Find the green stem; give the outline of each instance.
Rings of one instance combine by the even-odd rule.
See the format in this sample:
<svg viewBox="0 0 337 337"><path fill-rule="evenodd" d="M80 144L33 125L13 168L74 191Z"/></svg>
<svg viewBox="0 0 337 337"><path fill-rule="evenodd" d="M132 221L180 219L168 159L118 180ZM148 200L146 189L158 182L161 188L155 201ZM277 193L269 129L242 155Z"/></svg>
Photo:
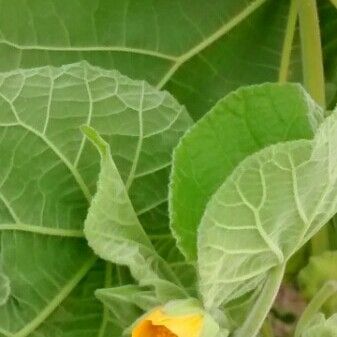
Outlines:
<svg viewBox="0 0 337 337"><path fill-rule="evenodd" d="M325 302L333 295L337 292L337 281L330 281L326 283L314 297L308 305L300 318L296 327L295 333L295 337L300 337L303 330L312 318L320 309Z"/></svg>
<svg viewBox="0 0 337 337"><path fill-rule="evenodd" d="M289 11L287 24L285 36L283 44L279 74L279 82L282 83L286 82L288 78L289 68L291 56L292 49L296 26L298 11L299 0L291 0Z"/></svg>
<svg viewBox="0 0 337 337"><path fill-rule="evenodd" d="M326 104L325 99L325 85L324 76L323 61L318 14L316 0L301 0L299 6L299 16L301 40L302 56L303 69L304 83L307 90L316 101L319 104L324 108Z"/></svg>
<svg viewBox="0 0 337 337"><path fill-rule="evenodd" d="M236 337L255 337L259 332L272 306L282 281L284 273L285 267L284 263L282 265L275 267L271 272L258 298L248 316L242 327L233 335Z"/></svg>
<svg viewBox="0 0 337 337"><path fill-rule="evenodd" d="M304 84L307 90L314 100L324 108L326 107L325 92L325 84L324 75L323 60L318 13L316 0L300 0L299 7L298 6L299 16L301 41L302 57ZM322 230L311 239L312 255L316 255L329 248L329 237L326 225Z"/></svg>

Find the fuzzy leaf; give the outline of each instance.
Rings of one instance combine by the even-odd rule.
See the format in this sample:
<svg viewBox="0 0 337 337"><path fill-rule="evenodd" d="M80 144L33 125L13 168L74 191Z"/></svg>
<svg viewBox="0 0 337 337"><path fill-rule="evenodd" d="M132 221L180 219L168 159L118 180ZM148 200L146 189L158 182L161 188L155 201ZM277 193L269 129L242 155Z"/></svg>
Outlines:
<svg viewBox="0 0 337 337"><path fill-rule="evenodd" d="M186 111L168 94L157 90L144 82L132 80L115 71L106 71L83 62L57 68L47 67L0 73L0 269L9 280L10 294L5 290L6 303L0 306L0 336L22 336L84 337L118 335L117 330L105 322L105 311L94 295L96 288L121 286L116 276L116 271L107 263L100 261L87 246L83 232L83 225L91 198L95 192L100 159L97 151L86 139L79 129L82 124L93 125L113 146L113 157L124 183L128 185L130 198L140 220L156 245L159 237L168 247L174 247L169 231L166 211L167 187L172 151L179 138L192 122ZM183 263L182 256L170 254L170 264ZM142 101L143 111L138 110ZM163 255L172 250L168 248Z"/></svg>
<svg viewBox="0 0 337 337"><path fill-rule="evenodd" d="M273 267L284 263L325 224L337 211L337 112L324 121L313 140L291 141L270 146L243 160L213 196L208 204L200 226L198 243L200 282L200 287L207 307L217 307L252 290L265 281Z"/></svg>
<svg viewBox="0 0 337 337"><path fill-rule="evenodd" d="M88 138L97 148L101 156L101 169L98 181L97 191L91 203L85 223L85 227L84 231L90 247L94 250L97 255L110 262L129 267L132 275L142 286L153 286L156 290L158 297L165 302L171 298L176 298L185 297L183 290L179 288L180 282L166 261L159 256L139 221L127 192L126 188L115 164L112 158L109 145L99 136L95 130L85 125L82 130Z"/></svg>

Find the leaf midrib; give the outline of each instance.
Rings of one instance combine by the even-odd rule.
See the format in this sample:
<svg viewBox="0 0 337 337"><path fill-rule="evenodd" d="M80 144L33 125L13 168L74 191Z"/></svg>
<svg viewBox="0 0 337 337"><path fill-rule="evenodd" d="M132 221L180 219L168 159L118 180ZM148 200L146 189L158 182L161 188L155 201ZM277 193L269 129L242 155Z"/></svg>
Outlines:
<svg viewBox="0 0 337 337"><path fill-rule="evenodd" d="M44 235L61 237L78 238L84 238L84 234L82 230L73 230L69 229L57 228L39 226L23 223L0 223L0 232L3 231L19 231L32 233Z"/></svg>
<svg viewBox="0 0 337 337"><path fill-rule="evenodd" d="M223 25L206 39L202 41L194 47L178 57L176 61L172 66L157 84L155 88L162 89L165 85L182 65L188 61L196 55L211 45L233 29L234 28L250 15L256 11L261 5L268 0L256 0L251 2L247 7L237 14L230 20Z"/></svg>
<svg viewBox="0 0 337 337"><path fill-rule="evenodd" d="M76 286L89 271L93 266L96 262L98 258L94 255L92 255L77 272L70 281L66 283L66 284L59 292L42 311L22 329L12 335L12 337L24 337L28 336L31 332L35 331L50 315L68 296Z"/></svg>
<svg viewBox="0 0 337 337"><path fill-rule="evenodd" d="M40 45L22 45L6 40L0 40L0 44L4 44L19 50L25 50L32 51L30 50L46 51L46 50L50 51L73 52L71 51L78 52L101 51L114 52L127 52L131 53L144 55L164 59L171 61L176 61L177 57L167 54L155 51L139 48L116 46L72 46L64 47Z"/></svg>

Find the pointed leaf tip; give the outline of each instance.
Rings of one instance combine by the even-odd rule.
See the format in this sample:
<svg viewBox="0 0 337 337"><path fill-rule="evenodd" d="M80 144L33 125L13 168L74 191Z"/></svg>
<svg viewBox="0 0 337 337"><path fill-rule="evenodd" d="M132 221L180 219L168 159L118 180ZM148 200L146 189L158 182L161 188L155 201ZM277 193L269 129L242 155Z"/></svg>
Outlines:
<svg viewBox="0 0 337 337"><path fill-rule="evenodd" d="M83 125L79 127L82 132L95 147L96 145L96 147L102 156L106 154L109 147L108 143L104 140L96 130L90 126L86 125Z"/></svg>

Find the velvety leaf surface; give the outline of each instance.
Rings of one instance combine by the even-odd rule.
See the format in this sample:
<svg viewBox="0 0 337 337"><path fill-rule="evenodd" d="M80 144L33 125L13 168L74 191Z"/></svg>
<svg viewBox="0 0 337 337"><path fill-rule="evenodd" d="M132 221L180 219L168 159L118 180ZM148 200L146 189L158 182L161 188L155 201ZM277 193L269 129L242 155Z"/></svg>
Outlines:
<svg viewBox="0 0 337 337"><path fill-rule="evenodd" d="M219 306L248 292L255 288L265 280L272 267L282 264L320 229L337 212L337 200L336 196L337 182L337 112L327 118L317 132L314 140L291 141L270 146L242 161L219 189L212 197L208 204L200 225L198 246L200 279L200 287L207 307Z"/></svg>
<svg viewBox="0 0 337 337"><path fill-rule="evenodd" d="M0 336L75 337L109 336L107 319L108 313L94 297L93 293L97 288L119 286L113 277L114 271L94 256L83 237L83 224L91 197L95 191L99 165L99 157L96 150L86 139L79 129L82 124L93 125L113 147L113 156L141 222L149 233L164 238L168 235L167 217L164 213L171 153L179 138L190 124L190 119L185 110L169 94L159 92L145 83L131 80L115 71L106 71L82 63L56 68L46 67L0 74L0 221L1 287L5 286L0 307ZM9 279L9 297L6 291Z"/></svg>
<svg viewBox="0 0 337 337"><path fill-rule="evenodd" d="M90 246L95 252L99 256L108 261L128 267L133 277L143 286L153 286L158 294L158 298L163 298L164 303L170 299L170 295L176 298L184 297L184 293L183 288L179 289L179 283L178 278L170 268L168 263L159 256L139 221L119 172L112 158L109 145L99 136L95 130L85 125L82 130L88 138L97 148L101 156L101 169L98 181L97 191L91 203L85 223L84 232Z"/></svg>
<svg viewBox="0 0 337 337"><path fill-rule="evenodd" d="M199 121L191 129L182 139L174 153L170 190L170 200L171 226L178 240L178 245L186 256L192 260L196 260L197 249L196 244L198 227L207 202L213 194L237 165L241 161L247 156L271 144L294 139L312 138L314 130L322 119L323 112L299 85L291 84L264 84L242 88L230 94L220 101Z"/></svg>
<svg viewBox="0 0 337 337"><path fill-rule="evenodd" d="M21 0L2 0L0 10L0 70L16 69L20 67L27 68L49 64L58 65L70 63L85 59L91 63L108 69L115 68L134 78L145 79L159 88L165 87L187 106L193 118L199 118L221 97L242 85L278 80L281 72L285 72L289 79L300 79L301 75L298 39L294 40L289 66L281 71L281 60L289 58L283 44L287 31L288 14L290 1L256 0L238 0L232 1L214 0L210 1L198 0L155 0L116 0L112 2L107 0L81 0L77 1L61 0L35 0L28 3Z"/></svg>

